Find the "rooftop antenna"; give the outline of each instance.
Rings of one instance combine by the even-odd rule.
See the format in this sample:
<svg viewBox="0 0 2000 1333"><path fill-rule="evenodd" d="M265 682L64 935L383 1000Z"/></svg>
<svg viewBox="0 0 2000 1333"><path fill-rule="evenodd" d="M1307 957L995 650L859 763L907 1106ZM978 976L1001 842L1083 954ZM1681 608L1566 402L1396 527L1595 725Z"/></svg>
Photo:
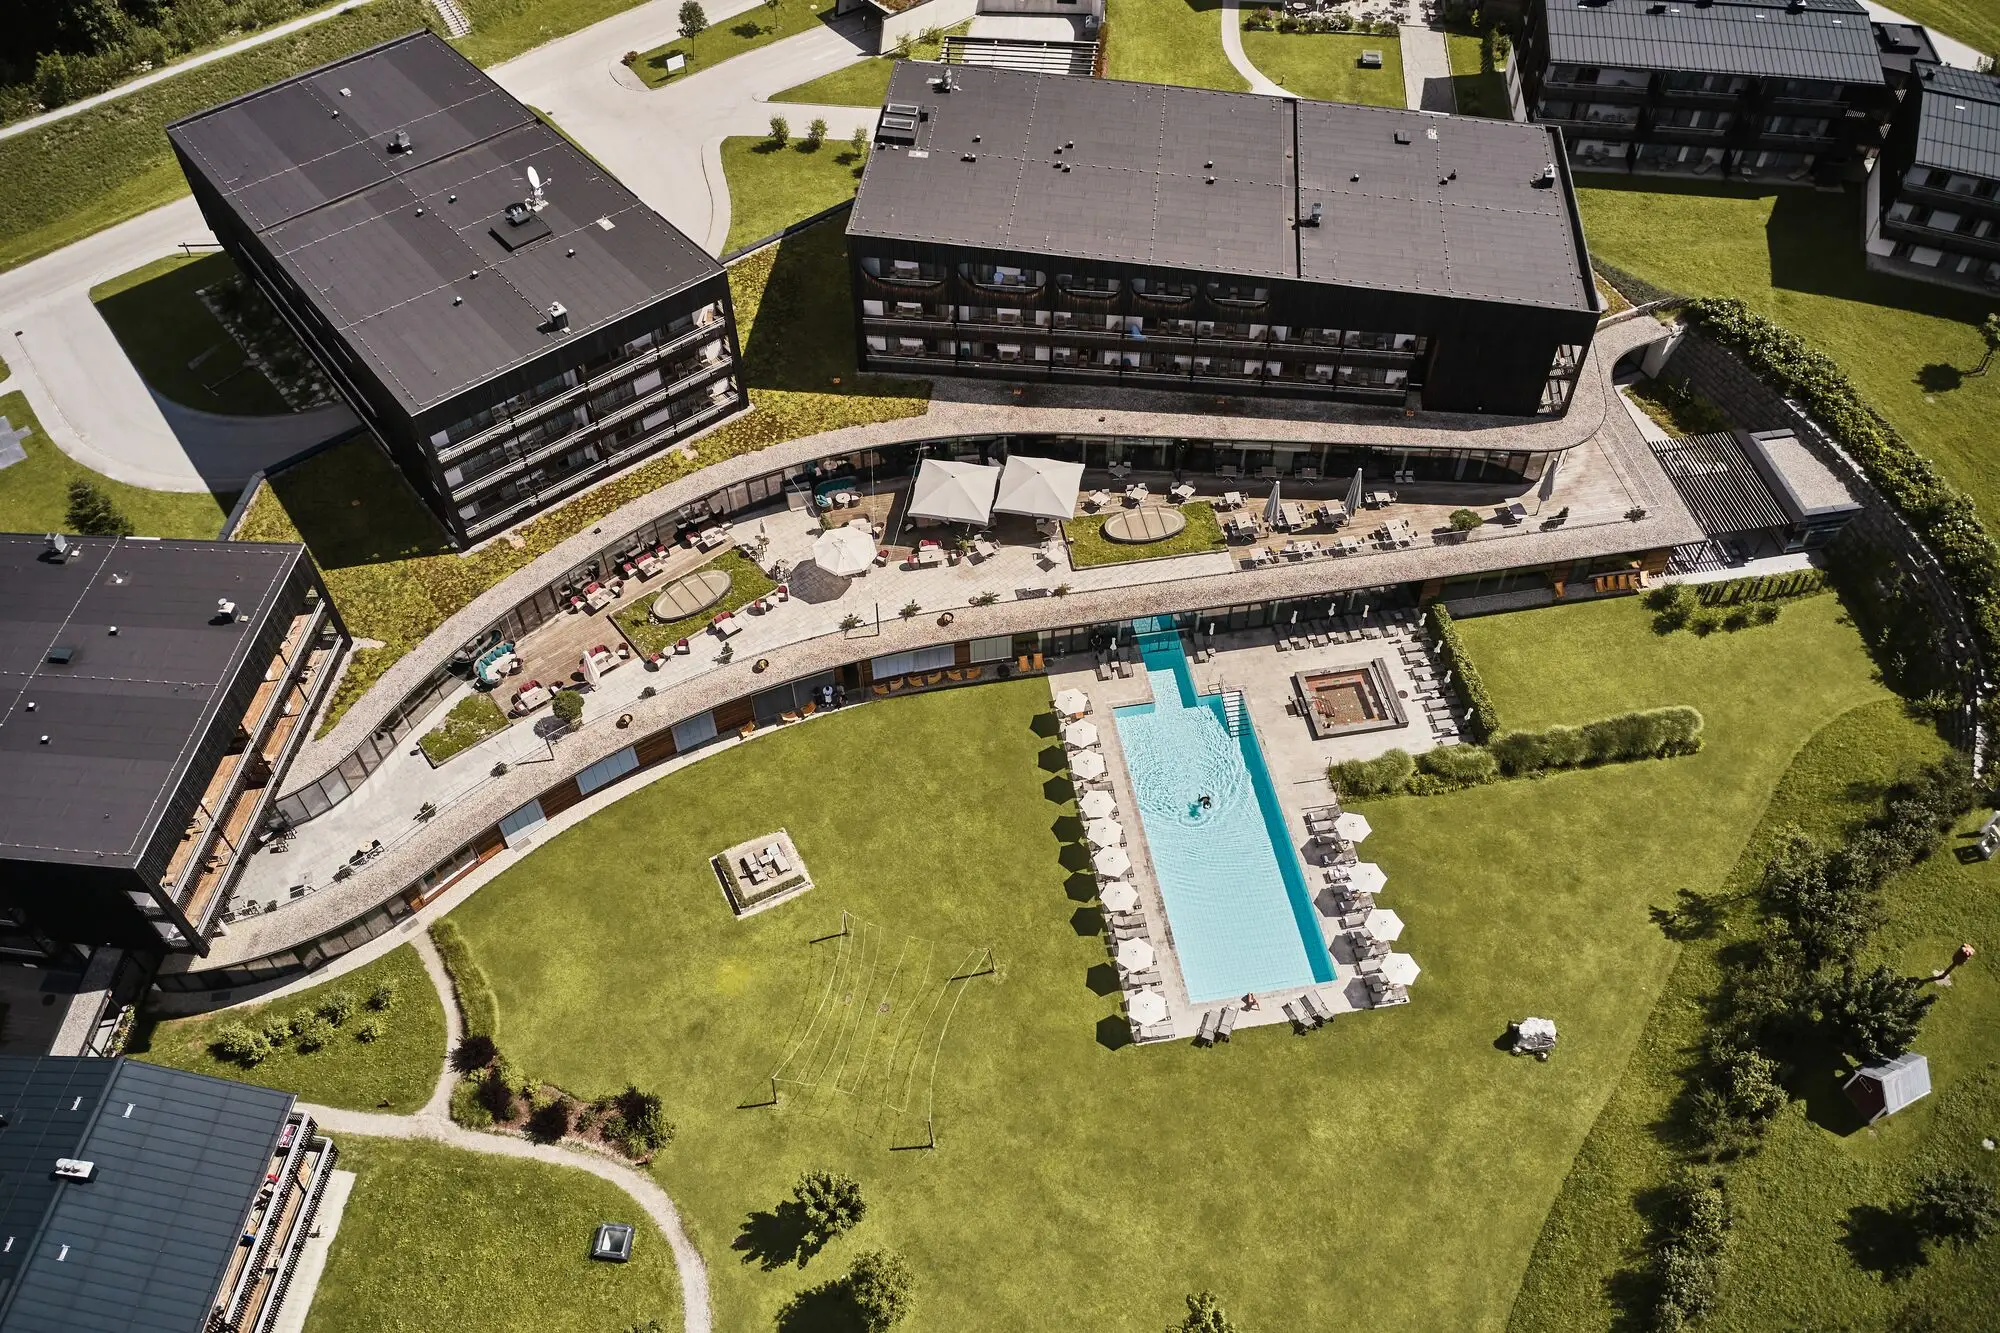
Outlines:
<svg viewBox="0 0 2000 1333"><path fill-rule="evenodd" d="M527 179L531 189L530 207L538 213L548 204L544 194L544 183L536 167L531 166L527 167Z"/></svg>

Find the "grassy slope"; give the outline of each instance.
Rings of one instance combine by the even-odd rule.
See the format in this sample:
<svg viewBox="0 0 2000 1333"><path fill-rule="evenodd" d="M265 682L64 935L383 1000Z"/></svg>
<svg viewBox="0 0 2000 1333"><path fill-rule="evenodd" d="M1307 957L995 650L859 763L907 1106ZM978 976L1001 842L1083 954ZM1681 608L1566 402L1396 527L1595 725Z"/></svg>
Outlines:
<svg viewBox="0 0 2000 1333"><path fill-rule="evenodd" d="M91 288L91 299L147 385L173 401L205 411L243 415L284 415L291 410L262 372L248 365L239 345L199 298L199 290L232 277L238 270L226 255L168 256ZM199 366L190 369L189 361L203 356Z"/></svg>
<svg viewBox="0 0 2000 1333"><path fill-rule="evenodd" d="M404 945L360 969L289 998L198 1017L156 1020L148 1014L135 1034L131 1054L154 1063L281 1089L318 1104L404 1114L421 1108L435 1086L445 1053L445 1025L441 1004L413 948ZM219 1026L240 1020L257 1030L271 1016L310 1010L336 989L349 991L362 1008L337 1030L330 1045L309 1055L286 1049L250 1069L216 1059L207 1048ZM384 1016L387 1032L372 1044L355 1041L353 1031L370 1013L363 1003L375 987L385 981L393 982L397 992L393 1008Z"/></svg>
<svg viewBox="0 0 2000 1333"><path fill-rule="evenodd" d="M780 0L776 7L760 6L712 24L693 38L679 38L642 53L631 68L648 87L658 87L675 78L684 78L737 56L812 29L833 6L823 0ZM686 57L685 67L671 75L666 68L667 58L675 53Z"/></svg>
<svg viewBox="0 0 2000 1333"><path fill-rule="evenodd" d="M1989 54L2000 50L2000 12L1990 0L1899 0L1895 12L1972 45L1975 49Z"/></svg>
<svg viewBox="0 0 2000 1333"><path fill-rule="evenodd" d="M1446 35L1448 59L1452 77L1455 105L1459 114L1504 119L1510 119L1511 112L1504 71L1505 61L1496 63L1485 39L1478 35L1453 32Z"/></svg>
<svg viewBox="0 0 2000 1333"><path fill-rule="evenodd" d="M744 356L742 375L756 409L701 438L692 462L674 451L657 457L516 529L522 548L494 540L470 557L452 553L435 522L379 451L365 441L331 450L284 474L252 504L241 535L250 540L306 540L353 633L383 641L384 648L357 650L335 693L323 727L330 727L383 672L441 622L496 581L618 507L700 467L804 435L923 412L928 392L926 383L856 375L843 234L838 221L808 229L730 269L731 289Z"/></svg>
<svg viewBox="0 0 2000 1333"><path fill-rule="evenodd" d="M1819 598L1759 636L1656 639L1634 601L1469 623L1518 722L1601 715L1644 704L1692 702L1709 714L1711 745L1698 757L1368 806L1378 857L1426 974L1409 1009L1342 1021L1310 1042L1253 1030L1222 1051L1104 1049L1097 1025L1119 1026L1084 881L1065 886L1079 857L1071 808L1032 727L1047 698L1036 681L892 701L783 732L651 785L546 846L455 914L499 989L501 1045L540 1073L586 1093L635 1082L666 1088L683 1135L658 1168L712 1262L720 1327L759 1327L786 1296L867 1244L908 1250L925 1281L923 1327L1042 1327L1049 1291L1064 1292L1062 1327L1156 1329L1187 1288L1214 1287L1247 1328L1328 1325L1363 1292L1385 1326L1497 1329L1563 1172L1624 1063L1673 955L1644 912L1680 884L1719 881L1794 749L1832 714L1880 694L1852 633ZM850 1125L858 1106L790 1088L780 1109L755 1108L808 996L840 909L939 944L942 968L967 944L993 945L1001 971L964 992L937 1076L938 1154L888 1152L907 1125L867 1138ZM870 1221L805 1275L730 1263L728 1248L750 1210L770 1207L805 1166L850 1170L870 1193ZM705 856L777 825L788 827L820 885L800 903L739 923L722 908ZM1491 1048L1506 1020L1549 1012L1574 1034L1551 1066L1507 1060ZM858 755L894 752L897 778L883 799L852 800L802 776L846 771ZM558 911L566 929L557 937L531 927ZM864 997L884 986L891 948Z"/></svg>
<svg viewBox="0 0 2000 1333"><path fill-rule="evenodd" d="M1285 34L1272 31L1244 31L1242 38L1247 58L1270 79L1303 98L1402 107L1406 101L1399 40L1394 37L1342 34ZM1383 68L1363 69L1358 66L1359 53L1366 48L1383 52Z"/></svg>
<svg viewBox="0 0 2000 1333"><path fill-rule="evenodd" d="M878 106L886 100L888 85L898 56L885 55L853 62L832 72L774 95L770 101L826 105ZM942 32L937 42L914 42L910 59L935 60L941 48L943 35L962 34L970 24L959 24Z"/></svg>
<svg viewBox="0 0 2000 1333"><path fill-rule="evenodd" d="M23 394L18 391L0 395L0 415L13 427L31 430L22 442L27 458L0 471L0 530L19 532L55 531L66 528L67 485L77 477L94 482L109 495L116 507L133 523L138 535L214 539L235 496L155 491L121 483L94 472L69 458L47 436Z"/></svg>
<svg viewBox="0 0 2000 1333"><path fill-rule="evenodd" d="M1960 378L1959 370L1975 366L1983 349L1976 325L1995 304L1976 296L1865 271L1859 233L1859 201L1851 192L1834 195L1799 189L1777 191L1714 185L1677 188L1649 179L1627 185L1590 185L1577 191L1592 253L1649 281L1689 294L1736 296L1836 358L1872 404L1982 505L1989 523L2000 520L2000 452L1991 448L1991 423L2000 412L2000 377Z"/></svg>
<svg viewBox="0 0 2000 1333"><path fill-rule="evenodd" d="M775 145L766 137L731 137L722 141L721 156L731 204L731 222L724 253L775 233L822 210L853 198L865 159L845 141L825 141L815 150L798 138L786 146ZM793 136L801 135L806 126L793 124Z"/></svg>
<svg viewBox="0 0 2000 1333"><path fill-rule="evenodd" d="M642 0L461 0L461 7L472 22L474 32L454 43L467 57L484 68L628 10Z"/></svg>
<svg viewBox="0 0 2000 1333"><path fill-rule="evenodd" d="M1248 84L1229 62L1221 47L1219 0L1108 0L1106 16L1106 73L1109 78L1169 83L1231 91L1247 91Z"/></svg>
<svg viewBox="0 0 2000 1333"><path fill-rule="evenodd" d="M349 1135L340 1139L340 1166L358 1175L305 1325L307 1333L430 1333L445 1329L479 1329L487 1333L616 1333L654 1319L664 1329L680 1328L679 1293L668 1243L622 1190L585 1172L536 1162L499 1159L427 1143L376 1140ZM592 1230L605 1219L629 1222L638 1227L632 1260L625 1265L595 1262L586 1257Z"/></svg>

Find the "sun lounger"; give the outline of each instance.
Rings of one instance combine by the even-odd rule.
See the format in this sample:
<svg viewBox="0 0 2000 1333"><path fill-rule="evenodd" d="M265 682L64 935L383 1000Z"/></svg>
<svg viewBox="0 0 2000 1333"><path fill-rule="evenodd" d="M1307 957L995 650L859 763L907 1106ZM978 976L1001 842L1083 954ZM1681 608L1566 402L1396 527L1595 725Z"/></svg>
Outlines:
<svg viewBox="0 0 2000 1333"><path fill-rule="evenodd" d="M1214 1041L1229 1041L1239 1010L1238 1006L1232 1004L1225 1006L1220 1015L1214 1035Z"/></svg>
<svg viewBox="0 0 2000 1333"><path fill-rule="evenodd" d="M1210 1011L1204 1014L1195 1041L1197 1045L1210 1046L1214 1043L1216 1029L1219 1023L1219 1014L1215 1011Z"/></svg>
<svg viewBox="0 0 2000 1333"><path fill-rule="evenodd" d="M1120 678L1130 678L1132 671L1132 666L1129 661L1121 659L1118 664L1117 670Z"/></svg>
<svg viewBox="0 0 2000 1333"><path fill-rule="evenodd" d="M1100 656L1095 663L1095 671L1096 677L1101 683L1113 679L1111 667L1108 662Z"/></svg>
<svg viewBox="0 0 2000 1333"><path fill-rule="evenodd" d="M1326 1022L1335 1015L1316 990L1308 990L1301 996L1301 1001L1320 1023Z"/></svg>
<svg viewBox="0 0 2000 1333"><path fill-rule="evenodd" d="M1309 1030L1312 1025L1308 1019L1302 1017L1293 1003L1287 1002L1281 1006L1283 1014L1294 1025L1295 1029L1301 1032Z"/></svg>

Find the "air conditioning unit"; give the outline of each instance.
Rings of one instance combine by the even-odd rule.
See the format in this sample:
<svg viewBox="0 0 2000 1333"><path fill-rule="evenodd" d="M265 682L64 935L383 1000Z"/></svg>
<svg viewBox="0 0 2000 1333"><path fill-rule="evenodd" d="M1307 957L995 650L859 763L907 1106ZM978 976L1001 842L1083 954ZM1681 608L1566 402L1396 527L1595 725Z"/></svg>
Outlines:
<svg viewBox="0 0 2000 1333"><path fill-rule="evenodd" d="M95 1170L95 1163L87 1160L60 1158L55 1162L54 1173L58 1178L79 1181L87 1181L93 1178Z"/></svg>

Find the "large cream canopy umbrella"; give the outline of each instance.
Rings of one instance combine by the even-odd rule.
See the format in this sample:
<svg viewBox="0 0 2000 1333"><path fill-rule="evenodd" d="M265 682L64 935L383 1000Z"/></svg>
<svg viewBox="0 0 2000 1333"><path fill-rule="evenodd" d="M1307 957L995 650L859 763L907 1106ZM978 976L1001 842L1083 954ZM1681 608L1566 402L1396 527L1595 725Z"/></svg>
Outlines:
<svg viewBox="0 0 2000 1333"><path fill-rule="evenodd" d="M1380 893L1386 883L1386 875L1376 863L1360 862L1348 867L1347 882L1354 891L1371 895Z"/></svg>
<svg viewBox="0 0 2000 1333"><path fill-rule="evenodd" d="M1389 983L1406 986L1412 984L1420 972L1420 968L1412 956L1402 953L1391 953L1383 959L1380 973Z"/></svg>
<svg viewBox="0 0 2000 1333"><path fill-rule="evenodd" d="M1373 830L1368 820L1358 813L1344 812L1335 819L1335 828L1340 837L1350 842L1359 842L1365 840Z"/></svg>
<svg viewBox="0 0 2000 1333"><path fill-rule="evenodd" d="M1098 874L1114 878L1123 876L1131 869L1131 861L1126 852L1120 847L1108 847L1096 853L1093 859L1093 866Z"/></svg>
<svg viewBox="0 0 2000 1333"><path fill-rule="evenodd" d="M1100 899L1104 907L1110 912L1128 912L1138 905L1138 893L1130 884L1123 881L1113 881L1104 885L1100 893Z"/></svg>
<svg viewBox="0 0 2000 1333"><path fill-rule="evenodd" d="M993 465L924 459L912 488L906 512L909 516L983 525L990 521L1000 469Z"/></svg>
<svg viewBox="0 0 2000 1333"><path fill-rule="evenodd" d="M1068 688L1057 693L1054 698L1054 706L1057 712L1065 717L1080 717L1089 711L1090 703L1087 695L1078 689Z"/></svg>
<svg viewBox="0 0 2000 1333"><path fill-rule="evenodd" d="M1071 756L1070 769L1073 776L1078 779L1088 781L1103 777L1106 771L1106 763L1102 754L1095 751L1082 751Z"/></svg>
<svg viewBox="0 0 2000 1333"><path fill-rule="evenodd" d="M1116 954L1118 965L1128 971L1141 971L1151 968L1156 964L1157 956L1153 945L1145 939L1133 938L1121 941Z"/></svg>
<svg viewBox="0 0 2000 1333"><path fill-rule="evenodd" d="M1361 928L1376 940L1393 941L1399 938L1406 925L1396 912L1389 909L1377 908L1369 911L1364 918Z"/></svg>
<svg viewBox="0 0 2000 1333"><path fill-rule="evenodd" d="M1167 1018L1168 1007L1164 997L1158 990L1146 989L1135 993L1129 1002L1128 1011L1132 1019L1141 1027L1151 1027Z"/></svg>
<svg viewBox="0 0 2000 1333"><path fill-rule="evenodd" d="M856 527L842 526L824 532L815 540L812 549L812 562L825 572L838 577L853 577L867 571L878 552L871 534Z"/></svg>
<svg viewBox="0 0 2000 1333"><path fill-rule="evenodd" d="M1063 739L1065 744L1074 749L1087 749L1097 746L1100 738L1097 726L1089 722L1076 722L1063 729Z"/></svg>
<svg viewBox="0 0 2000 1333"><path fill-rule="evenodd" d="M1092 820L1111 818L1116 812L1116 802L1111 793L1104 791L1093 791L1084 794L1079 803L1079 810L1084 818Z"/></svg>
<svg viewBox="0 0 2000 1333"><path fill-rule="evenodd" d="M1082 464L1047 458L1009 455L999 478L997 497L992 506L995 511L1041 518L1067 519L1073 517L1084 469Z"/></svg>
<svg viewBox="0 0 2000 1333"><path fill-rule="evenodd" d="M1124 832L1121 825L1115 820L1107 818L1089 820L1085 827L1085 836L1093 846L1101 848L1115 847L1124 841Z"/></svg>

